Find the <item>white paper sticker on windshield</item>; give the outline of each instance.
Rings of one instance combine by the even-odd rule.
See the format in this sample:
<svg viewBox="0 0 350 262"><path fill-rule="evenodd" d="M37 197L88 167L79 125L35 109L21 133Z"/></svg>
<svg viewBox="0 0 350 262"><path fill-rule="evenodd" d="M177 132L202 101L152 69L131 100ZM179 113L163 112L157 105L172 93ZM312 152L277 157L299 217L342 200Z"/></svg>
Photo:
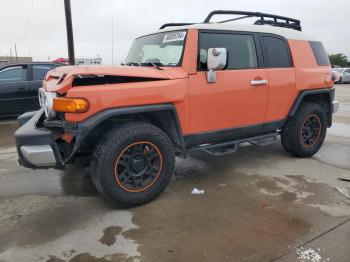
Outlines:
<svg viewBox="0 0 350 262"><path fill-rule="evenodd" d="M166 43L176 41L184 41L186 34L186 32L184 31L180 32L177 32L169 33L164 36L163 43Z"/></svg>

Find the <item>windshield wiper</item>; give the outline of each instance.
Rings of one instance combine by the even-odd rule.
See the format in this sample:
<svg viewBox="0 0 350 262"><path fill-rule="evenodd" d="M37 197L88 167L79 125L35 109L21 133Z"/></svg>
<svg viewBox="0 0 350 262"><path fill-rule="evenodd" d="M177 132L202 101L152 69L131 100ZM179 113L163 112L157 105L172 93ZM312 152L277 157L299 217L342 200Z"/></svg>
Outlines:
<svg viewBox="0 0 350 262"><path fill-rule="evenodd" d="M133 66L141 66L141 64L134 62L129 62L124 65Z"/></svg>
<svg viewBox="0 0 350 262"><path fill-rule="evenodd" d="M165 70L159 66L161 66L164 65L160 63L160 65L156 65L158 64L151 62L147 62L145 63L141 63L141 65L146 65L144 66L150 65L154 67L159 70Z"/></svg>

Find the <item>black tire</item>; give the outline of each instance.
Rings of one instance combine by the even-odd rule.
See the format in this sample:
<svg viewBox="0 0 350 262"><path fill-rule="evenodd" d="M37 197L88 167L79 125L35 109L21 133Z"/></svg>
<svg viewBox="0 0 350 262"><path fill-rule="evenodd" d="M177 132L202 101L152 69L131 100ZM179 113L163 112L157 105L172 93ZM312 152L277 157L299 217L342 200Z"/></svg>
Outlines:
<svg viewBox="0 0 350 262"><path fill-rule="evenodd" d="M175 160L175 154L172 142L166 134L159 128L148 123L142 122L129 122L112 129L106 134L96 148L90 166L92 179L98 191L116 207L127 208L136 206L147 203L156 197L163 191L170 180L174 170ZM140 180L134 181L141 176L136 174L136 171L133 169L137 161L143 163L137 172L144 174ZM148 182L147 187L143 185L145 177ZM157 175L146 175L151 171ZM118 171L120 168L124 168L123 172ZM139 159L135 160L137 156Z"/></svg>
<svg viewBox="0 0 350 262"><path fill-rule="evenodd" d="M316 103L310 103L305 103L301 105L298 111L294 116L290 118L282 129L281 136L281 140L285 151L297 157L301 158L310 157L317 153L323 144L327 129L327 116L322 106ZM315 130L311 131L308 130Z"/></svg>

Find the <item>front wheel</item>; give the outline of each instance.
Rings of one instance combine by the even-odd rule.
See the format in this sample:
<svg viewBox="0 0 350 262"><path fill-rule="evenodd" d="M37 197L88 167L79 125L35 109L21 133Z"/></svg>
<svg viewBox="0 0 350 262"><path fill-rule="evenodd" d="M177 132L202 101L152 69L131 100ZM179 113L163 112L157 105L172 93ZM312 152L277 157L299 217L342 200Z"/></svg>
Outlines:
<svg viewBox="0 0 350 262"><path fill-rule="evenodd" d="M91 167L92 177L95 185L99 192L116 206L121 207L131 207L143 204L149 202L161 193L168 183L174 170L175 160L175 155L172 143L167 135L160 128L144 122L131 122L122 125L111 130L104 138L95 151Z"/></svg>
<svg viewBox="0 0 350 262"><path fill-rule="evenodd" d="M285 150L295 156L300 157L308 157L312 156L318 152L322 145L326 134L327 126L327 116L324 109L321 105L314 103L306 103L301 106L296 115L289 119L285 126L282 128L281 137L282 144Z"/></svg>

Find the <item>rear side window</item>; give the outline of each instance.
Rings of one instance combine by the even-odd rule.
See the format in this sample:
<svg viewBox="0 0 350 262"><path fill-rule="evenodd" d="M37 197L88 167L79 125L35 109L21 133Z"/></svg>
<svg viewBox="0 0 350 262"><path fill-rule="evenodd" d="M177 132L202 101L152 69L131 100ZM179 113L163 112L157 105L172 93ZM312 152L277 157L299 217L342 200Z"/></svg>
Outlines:
<svg viewBox="0 0 350 262"><path fill-rule="evenodd" d="M285 40L276 37L264 36L263 35L262 40L263 42L265 55L266 59L267 67L272 68L282 68L291 67L292 65L291 61L289 48Z"/></svg>
<svg viewBox="0 0 350 262"><path fill-rule="evenodd" d="M199 47L200 47L199 54L199 69L203 70L207 69L207 54L209 48L226 48L228 53L228 62L227 69L240 69L257 68L257 56L253 36L246 34L217 33L201 33L199 41L200 42Z"/></svg>
<svg viewBox="0 0 350 262"><path fill-rule="evenodd" d="M312 49L318 65L322 66L326 66L330 65L330 61L326 51L322 43L321 42L311 41L310 40L310 45Z"/></svg>
<svg viewBox="0 0 350 262"><path fill-rule="evenodd" d="M49 70L53 69L53 66L49 65L33 65L33 79L34 81L38 80L42 80L44 79L46 75Z"/></svg>

